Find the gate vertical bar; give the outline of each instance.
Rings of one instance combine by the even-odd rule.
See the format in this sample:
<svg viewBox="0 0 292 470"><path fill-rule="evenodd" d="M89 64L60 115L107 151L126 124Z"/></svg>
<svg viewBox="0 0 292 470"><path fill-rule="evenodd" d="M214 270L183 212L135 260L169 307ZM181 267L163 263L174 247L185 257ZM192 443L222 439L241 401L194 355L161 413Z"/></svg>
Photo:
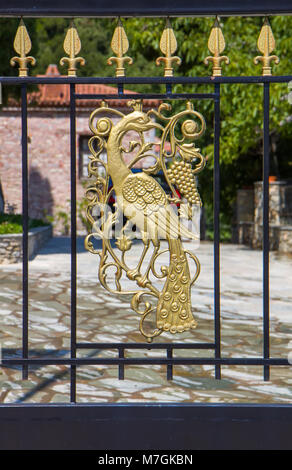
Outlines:
<svg viewBox="0 0 292 470"><path fill-rule="evenodd" d="M270 336L269 313L269 156L269 112L270 90L270 83L264 83L264 126L263 149L263 358L268 359L270 355L270 341L269 334ZM270 377L270 370L269 366L264 366L264 380L268 381Z"/></svg>
<svg viewBox="0 0 292 470"><path fill-rule="evenodd" d="M120 364L118 370L119 380L124 380L125 373L123 372L125 372L124 368L125 369L123 364ZM124 351L124 347L123 349L122 347L118 349L119 354L119 358L124 358L125 356Z"/></svg>
<svg viewBox="0 0 292 470"><path fill-rule="evenodd" d="M215 358L221 358L221 333L220 310L220 84L215 84L215 93L216 95L214 103L214 180L213 184L214 224L214 309L215 331ZM221 379L221 365L215 365L215 379Z"/></svg>
<svg viewBox="0 0 292 470"><path fill-rule="evenodd" d="M172 364L168 364L167 367L167 380L173 380L173 368ZM173 350L172 348L168 348L167 351L167 357L168 359L172 359L173 357Z"/></svg>
<svg viewBox="0 0 292 470"><path fill-rule="evenodd" d="M21 84L21 116L22 136L21 140L22 148L22 221L23 227L22 248L23 252L22 263L22 310L22 352L23 358L28 359L28 160L27 137L27 88L26 84ZM23 380L28 379L28 366L24 365L22 369L22 376Z"/></svg>
<svg viewBox="0 0 292 470"><path fill-rule="evenodd" d="M70 84L70 162L71 184L71 358L76 358L76 293L77 285L76 278L77 274L76 251L76 131L75 88L75 84ZM71 364L70 402L76 402L76 366Z"/></svg>

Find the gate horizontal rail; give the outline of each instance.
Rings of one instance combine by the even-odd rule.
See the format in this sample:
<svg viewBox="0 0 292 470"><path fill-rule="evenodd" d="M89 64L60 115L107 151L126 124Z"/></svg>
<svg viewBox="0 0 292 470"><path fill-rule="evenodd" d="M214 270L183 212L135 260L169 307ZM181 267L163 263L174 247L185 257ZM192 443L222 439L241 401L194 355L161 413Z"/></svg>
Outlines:
<svg viewBox="0 0 292 470"><path fill-rule="evenodd" d="M185 0L182 2L167 2L160 0L149 0L145 2L142 1L138 3L132 0L124 0L122 3L117 0L113 0L106 2L99 2L96 4L90 0L83 0L81 4L79 0L63 0L61 4L58 0L39 0L36 5L35 0L26 0L24 5L21 0L12 0L7 4L0 6L0 16L25 16L29 17L42 16L64 17L85 16L101 17L106 16L116 17L119 16L156 16L197 16L230 15L234 16L239 15L262 15L291 14L291 4L289 0L280 0L276 2L273 0L258 0L255 2L246 1L224 0L220 2L216 0L206 0L203 2L199 0Z"/></svg>
<svg viewBox="0 0 292 470"><path fill-rule="evenodd" d="M200 84L229 83L235 84L246 83L285 83L292 80L292 75L276 76L227 76L213 77L209 76L197 77L199 76L191 77L117 77L61 77L0 77L0 82L4 85L39 84L113 84L118 85L119 83L126 84ZM109 93L108 97L112 97L113 95Z"/></svg>
<svg viewBox="0 0 292 470"><path fill-rule="evenodd" d="M53 359L49 358L32 358L24 359L18 358L4 359L2 362L3 366L22 365L71 365L75 366L94 365L178 365L213 365L217 366L224 365L235 365L266 366L288 366L289 364L288 359L271 358L267 359L263 358L195 358L159 358L155 357L156 358L73 358L57 358ZM109 344L107 349L112 349L110 343Z"/></svg>
<svg viewBox="0 0 292 470"><path fill-rule="evenodd" d="M288 405L216 404L133 403L90 404L68 404L43 405L13 404L8 407L0 405L0 449L83 450L119 451L120 456L121 449L128 450L162 450L168 453L172 450L186 450L189 454L191 450L241 450L284 450L291 449L291 435L292 407ZM86 460L87 455L82 455L82 465ZM93 455L95 466L97 456L95 451ZM74 459L78 458L74 452Z"/></svg>

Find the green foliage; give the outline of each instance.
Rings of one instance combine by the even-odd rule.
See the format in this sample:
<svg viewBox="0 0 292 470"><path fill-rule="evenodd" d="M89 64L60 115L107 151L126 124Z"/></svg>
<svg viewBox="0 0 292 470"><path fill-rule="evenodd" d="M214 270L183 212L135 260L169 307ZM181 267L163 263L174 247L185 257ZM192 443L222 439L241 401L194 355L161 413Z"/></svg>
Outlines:
<svg viewBox="0 0 292 470"><path fill-rule="evenodd" d="M238 159L239 155L245 154L260 141L262 134L262 85L251 85L229 84L222 86L221 116L222 122L221 155L223 163L230 164ZM226 49L224 53L230 57L230 66L223 65L224 75L245 75L249 76L261 74L261 66L254 65L253 59L258 53L256 45L262 22L262 18L248 18L233 17L224 19L223 30L226 42ZM208 18L179 18L172 21L178 44L177 54L182 58L182 65L176 68L175 75L180 76L198 76L211 75L211 65L207 68L203 63L204 58L210 54L207 47L207 42L213 20ZM152 60L160 54L159 47L159 39L164 26L164 19L151 19L143 20L135 18L127 21L127 29L132 37L132 48L136 51L143 50L144 57ZM292 17L276 17L271 19L271 23L278 46L275 52L282 58L280 63L275 70L276 74L288 74L290 69L289 64L289 59L292 49L292 39L291 35ZM291 107L285 97L288 91L287 84L276 84L271 86L271 130L283 133L288 131L283 121L291 114ZM212 127L213 107L206 101L200 101L197 107L206 117L208 125ZM180 92L188 90L199 91L212 91L213 87L204 85L189 86L175 85L174 92ZM213 145L209 143L203 146L209 157L209 167L213 166Z"/></svg>
<svg viewBox="0 0 292 470"><path fill-rule="evenodd" d="M70 213L67 211L61 208L56 212L56 213L54 217L51 218L52 222L56 223L54 224L59 224L61 228L62 235L67 236L69 235L70 227Z"/></svg>
<svg viewBox="0 0 292 470"><path fill-rule="evenodd" d="M16 223L14 223L4 222L0 224L0 235L7 234L11 234L22 233L22 226Z"/></svg>
<svg viewBox="0 0 292 470"><path fill-rule="evenodd" d="M225 213L221 212L219 217L220 227L220 242L231 242L232 235L230 221L229 217ZM212 205L207 204L204 206L206 217L206 239L214 241L214 226L213 209Z"/></svg>
<svg viewBox="0 0 292 470"><path fill-rule="evenodd" d="M22 233L23 230L22 225L22 215L16 214L0 214L0 235L5 234ZM39 219L29 219L28 228L30 229L43 226L47 226L48 224L49 223Z"/></svg>
<svg viewBox="0 0 292 470"><path fill-rule="evenodd" d="M223 239L230 239L230 228L237 188L251 185L256 181L261 179L262 167L263 99L263 85L229 84L221 86L221 131L220 154L221 190L221 209L224 219L221 224ZM226 43L225 53L230 59L230 66L223 65L223 74L231 76L244 75L261 75L261 65L255 66L252 59L258 55L257 40L262 24L262 18L249 18L231 17L223 20L222 25ZM211 74L211 65L207 68L203 63L205 57L210 54L206 45L214 19L204 18L178 18L171 21L176 35L178 46L177 54L182 58L182 65L175 68L175 76L202 76ZM292 177L291 157L291 124L288 119L291 113L291 106L287 101L288 88L287 84L272 84L270 95L270 127L272 135L276 135L277 147L271 161L272 172L276 162L278 177L283 178ZM213 122L214 110L212 102L203 100L196 103L196 108L206 117L207 129L205 136L198 144L208 159L207 167L199 176L200 193L206 209L208 225L207 232L211 238L213 186ZM144 20L135 18L127 20L127 30L131 36L131 44L134 51L143 51L144 56L153 63L154 59L160 55L159 41L164 25L164 19L150 19ZM275 74L285 75L290 73L290 58L292 50L292 17L272 17L271 22L277 46L275 52L281 59L279 66L272 65ZM194 91L199 92L213 91L213 86L200 85L188 86L177 85L172 88L174 92ZM181 109L183 105L176 102L173 106L175 110Z"/></svg>
<svg viewBox="0 0 292 470"><path fill-rule="evenodd" d="M113 76L115 68L107 66L107 60L113 53L110 46L112 37L116 24L116 19L76 18L75 23L82 45L80 55L86 59L86 65L82 67L78 67L78 76ZM56 63L61 73L67 74L67 67L59 64L60 58L64 56L63 43L65 37L66 31L70 24L70 20L58 18L46 18L36 20L36 28L39 46L39 53L37 56L37 64L34 70L34 74L44 74L47 68L50 63ZM127 67L127 75L135 76L144 75L152 76L157 72L155 65L151 57L145 57L143 48L138 51L134 51L135 56L134 64ZM131 41L132 32L127 29L127 21L124 21L129 38L130 46L129 55L133 52ZM131 90L141 91L145 91L145 86L138 85L134 86L131 85Z"/></svg>
<svg viewBox="0 0 292 470"><path fill-rule="evenodd" d="M87 213L88 202L85 198L77 202L77 213L80 221L83 227L88 234L91 232L92 228L91 223L88 221L86 211ZM83 181L82 184L84 191L85 192L88 185L88 181Z"/></svg>
<svg viewBox="0 0 292 470"><path fill-rule="evenodd" d="M262 166L263 98L263 85L229 84L221 86L221 154L220 159L221 181L221 209L227 222L230 222L237 188L252 184L261 178ZM223 65L223 74L231 76L245 75L249 76L261 74L261 64L255 66L252 59L258 55L257 40L262 24L262 17L231 17L222 19L222 24L226 45L225 53L230 59L230 66ZM155 60L160 55L159 42L166 20L159 18L131 18L123 21L130 45L128 53L134 60L134 66L127 66L127 76L162 76L164 67L156 67ZM214 19L201 18L177 18L172 20L178 46L177 54L182 58L182 66L174 66L176 76L205 76L211 74L212 64L206 67L203 62L205 57L210 55L207 46L209 35ZM114 76L114 68L106 65L107 58L113 55L110 46L111 39L117 20L109 19L77 18L75 21L82 44L81 54L86 60L86 66L77 68L80 76ZM289 120L291 109L287 96L289 91L287 84L271 84L270 103L270 128L276 144L271 160L272 168L280 178L292 177L291 154L291 124ZM67 70L59 65L60 58L64 56L63 42L70 20L63 18L25 19L33 45L32 53L37 59L37 66L31 69L32 74L44 74L49 63L56 63L63 74ZM200 190L205 207L211 207L213 195L212 189L213 179L213 125L214 109L213 102L208 99L195 102L196 108L206 117L207 132L198 144L208 159L207 167L199 177ZM274 74L282 75L289 74L292 49L292 16L275 16L270 19L276 42L276 49L274 53L280 57L280 64L276 66L272 64ZM0 20L0 38L5 45L0 52L0 75L14 75L17 71L9 66L9 60L14 54L12 46L18 20L5 18ZM213 91L213 85L177 85L173 87L173 92L185 92L190 91L201 92ZM131 85L129 88L135 91L164 91L164 86L154 85ZM178 112L185 104L181 102L173 102L173 109ZM63 214L64 225L68 225Z"/></svg>
<svg viewBox="0 0 292 470"><path fill-rule="evenodd" d="M29 219L29 221L28 228L30 229L40 227L46 226L50 224L51 223L47 220L35 219Z"/></svg>
<svg viewBox="0 0 292 470"><path fill-rule="evenodd" d="M80 55L86 59L86 65L83 67L78 67L78 76L103 76L107 75L106 59L110 53L111 30L110 25L113 20L108 20L89 18L77 18L75 22L82 44ZM66 31L70 24L70 20L61 18L43 18L36 20L36 26L40 52L37 58L37 63L35 70L35 74L45 74L48 64L57 64L61 73L67 74L67 67L59 64L60 59L66 55L63 49L63 42L65 37Z"/></svg>

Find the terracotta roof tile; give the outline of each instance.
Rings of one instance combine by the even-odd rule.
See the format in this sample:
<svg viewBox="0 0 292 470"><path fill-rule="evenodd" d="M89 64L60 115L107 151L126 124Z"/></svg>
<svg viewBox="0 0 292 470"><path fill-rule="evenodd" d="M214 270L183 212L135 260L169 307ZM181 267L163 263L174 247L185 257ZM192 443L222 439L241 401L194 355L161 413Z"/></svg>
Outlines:
<svg viewBox="0 0 292 470"><path fill-rule="evenodd" d="M40 91L28 93L28 104L35 105L42 107L68 107L70 104L70 89L68 84L40 84L38 87ZM76 94L117 94L117 89L111 86L100 84L76 84ZM57 76L61 77L57 65L52 64L49 65L45 75L37 75L40 77ZM100 104L101 100L85 100L77 100L77 107L93 107ZM113 107L127 107L127 100L122 100L114 99L112 100L107 100L108 104ZM144 100L144 107L157 107L160 101L152 99ZM135 92L127 90L123 90L125 94L135 94Z"/></svg>

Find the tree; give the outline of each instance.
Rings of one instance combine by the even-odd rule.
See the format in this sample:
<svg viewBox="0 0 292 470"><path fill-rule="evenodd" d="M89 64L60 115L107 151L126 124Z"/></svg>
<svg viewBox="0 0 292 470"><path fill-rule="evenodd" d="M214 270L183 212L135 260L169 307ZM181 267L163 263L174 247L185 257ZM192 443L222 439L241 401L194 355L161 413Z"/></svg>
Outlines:
<svg viewBox="0 0 292 470"><path fill-rule="evenodd" d="M230 224L237 188L252 184L261 179L262 165L263 94L263 85L229 84L221 86L221 153L220 157L221 179L221 207L226 220ZM230 59L230 66L223 65L223 74L231 76L245 75L249 76L261 74L261 66L253 64L253 58L258 55L257 40L262 24L262 19L255 17L230 17L221 21L226 43L225 53ZM182 65L175 70L175 75L196 76L210 75L211 71L203 63L205 57L210 54L207 47L208 38L214 19L206 18L178 18L171 21L176 35L178 46L177 54L182 58ZM287 84L272 84L270 96L270 134L277 137L278 144L277 153L280 178L292 177L291 157L288 165L292 145L290 116L292 111L287 97L289 91ZM132 47L136 51L143 49L144 56L149 59L160 55L159 41L164 25L164 19L149 19L143 20L134 18L128 20L126 25ZM208 157L208 167L200 174L200 189L210 217L212 206L213 132L213 104L203 100L195 103L196 107L206 118L208 132L199 145ZM275 75L289 75L292 49L292 18L288 16L279 16L271 18L271 24L276 41L276 53L280 58L280 64L272 69ZM173 91L180 92L189 90L198 91L212 91L213 87L202 85L187 87L176 85ZM271 161L273 169L273 157Z"/></svg>

